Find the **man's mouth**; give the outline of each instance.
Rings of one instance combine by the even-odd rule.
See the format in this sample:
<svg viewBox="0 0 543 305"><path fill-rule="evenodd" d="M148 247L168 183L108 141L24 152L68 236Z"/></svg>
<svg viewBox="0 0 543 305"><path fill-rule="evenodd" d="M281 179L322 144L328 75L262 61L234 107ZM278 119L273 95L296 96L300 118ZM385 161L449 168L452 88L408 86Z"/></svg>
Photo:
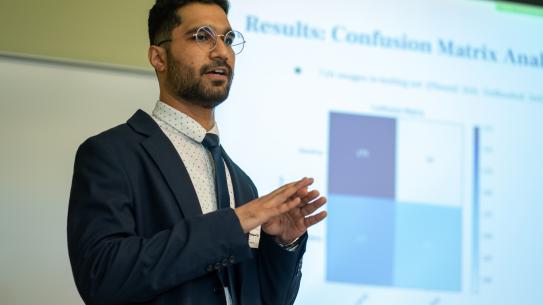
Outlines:
<svg viewBox="0 0 543 305"><path fill-rule="evenodd" d="M230 71L228 67L220 66L222 67L214 67L209 69L205 71L204 75L208 76L215 79L228 79L229 75L230 75Z"/></svg>

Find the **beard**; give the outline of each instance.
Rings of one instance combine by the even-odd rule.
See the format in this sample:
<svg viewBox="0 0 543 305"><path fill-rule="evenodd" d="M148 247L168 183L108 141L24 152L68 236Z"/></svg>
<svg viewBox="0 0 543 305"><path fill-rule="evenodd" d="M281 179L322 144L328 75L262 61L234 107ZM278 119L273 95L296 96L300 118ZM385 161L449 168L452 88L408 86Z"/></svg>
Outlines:
<svg viewBox="0 0 543 305"><path fill-rule="evenodd" d="M221 60L212 63L208 65L204 65L200 70L198 74L195 68L185 64L177 60L168 51L167 58L167 81L170 86L177 97L190 103L204 108L211 109L217 106L227 99L232 81L233 77L233 73L231 67ZM227 67L229 71L227 80L225 85L223 80L212 80L210 85L205 84L201 76L214 67Z"/></svg>

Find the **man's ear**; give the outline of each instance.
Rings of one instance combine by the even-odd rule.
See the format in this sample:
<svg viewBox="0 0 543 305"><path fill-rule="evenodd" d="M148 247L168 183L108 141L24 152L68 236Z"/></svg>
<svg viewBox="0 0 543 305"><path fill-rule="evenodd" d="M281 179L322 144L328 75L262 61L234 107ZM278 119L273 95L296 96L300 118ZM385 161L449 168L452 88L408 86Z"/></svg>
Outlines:
<svg viewBox="0 0 543 305"><path fill-rule="evenodd" d="M166 69L166 57L167 55L165 49L161 47L153 45L149 46L148 55L149 62L154 68L157 73L160 72L164 72Z"/></svg>

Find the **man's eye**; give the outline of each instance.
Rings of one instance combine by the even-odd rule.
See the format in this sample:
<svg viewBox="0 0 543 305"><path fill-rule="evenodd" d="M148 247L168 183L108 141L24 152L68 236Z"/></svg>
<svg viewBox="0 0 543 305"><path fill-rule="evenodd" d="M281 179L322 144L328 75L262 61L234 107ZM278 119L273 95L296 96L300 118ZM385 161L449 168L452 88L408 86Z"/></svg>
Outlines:
<svg viewBox="0 0 543 305"><path fill-rule="evenodd" d="M229 34L224 37L224 43L229 46L231 46L233 43L235 39L235 35L233 34Z"/></svg>
<svg viewBox="0 0 543 305"><path fill-rule="evenodd" d="M210 35L204 33L200 33L195 35L195 39L199 41L206 41L210 39L211 39Z"/></svg>

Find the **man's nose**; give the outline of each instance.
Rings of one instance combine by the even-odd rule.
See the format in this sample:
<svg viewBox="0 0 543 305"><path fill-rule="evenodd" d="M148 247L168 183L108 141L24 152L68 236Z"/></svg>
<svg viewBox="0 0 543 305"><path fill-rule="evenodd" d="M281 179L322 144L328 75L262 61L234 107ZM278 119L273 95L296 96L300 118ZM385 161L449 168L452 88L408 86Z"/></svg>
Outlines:
<svg viewBox="0 0 543 305"><path fill-rule="evenodd" d="M212 51L211 49L210 56L214 59L220 58L228 62L230 61L233 54L231 47L227 46L224 41L222 37L217 37L216 44Z"/></svg>

